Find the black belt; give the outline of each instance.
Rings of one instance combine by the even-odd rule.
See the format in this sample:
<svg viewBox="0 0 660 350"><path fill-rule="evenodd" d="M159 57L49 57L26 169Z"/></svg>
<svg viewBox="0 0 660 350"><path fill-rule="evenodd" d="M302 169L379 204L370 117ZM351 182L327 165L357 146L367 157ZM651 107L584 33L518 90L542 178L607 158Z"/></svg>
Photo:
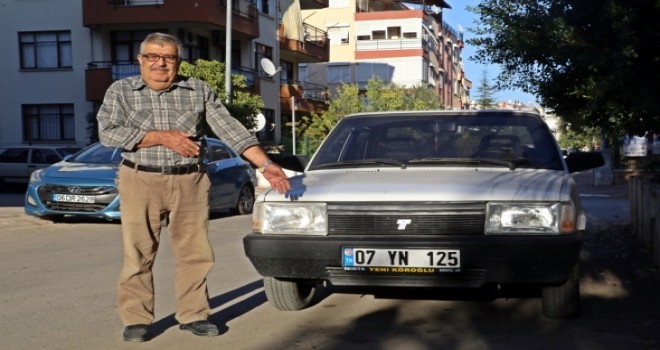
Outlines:
<svg viewBox="0 0 660 350"><path fill-rule="evenodd" d="M121 164L140 171L146 172L159 173L169 175L182 175L194 173L199 173L206 172L206 166L201 164L193 164L178 166L163 166L161 167L136 164L128 160L124 159Z"/></svg>

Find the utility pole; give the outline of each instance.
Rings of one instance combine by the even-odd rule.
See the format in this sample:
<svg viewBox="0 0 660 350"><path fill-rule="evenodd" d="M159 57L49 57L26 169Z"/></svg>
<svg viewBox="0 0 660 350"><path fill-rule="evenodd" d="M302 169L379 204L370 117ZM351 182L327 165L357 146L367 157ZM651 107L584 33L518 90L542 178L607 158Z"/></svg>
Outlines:
<svg viewBox="0 0 660 350"><path fill-rule="evenodd" d="M226 0L226 38L225 69L225 82L226 100L226 104L229 105L232 99L231 82L231 56L232 48L231 50L232 42L232 0Z"/></svg>

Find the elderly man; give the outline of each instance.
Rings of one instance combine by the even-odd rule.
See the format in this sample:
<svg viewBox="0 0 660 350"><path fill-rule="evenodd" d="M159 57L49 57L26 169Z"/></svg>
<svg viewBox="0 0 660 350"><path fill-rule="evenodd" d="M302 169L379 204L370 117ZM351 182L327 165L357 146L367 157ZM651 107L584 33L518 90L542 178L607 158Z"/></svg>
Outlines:
<svg viewBox="0 0 660 350"><path fill-rule="evenodd" d="M175 271L176 317L181 329L202 336L219 336L218 328L207 320L210 313L206 278L214 263L214 255L208 239L208 195L210 184L204 166L200 161L200 141L195 137L207 123L218 137L256 166L275 190L284 193L290 189L288 178L280 167L271 161L259 145L258 140L231 116L209 86L198 79L181 77L177 74L180 61L181 43L176 37L161 33L151 33L142 43L137 58L140 64L140 75L116 81L108 90L97 116L101 143L107 146L123 148L123 160L118 172L118 188L121 200L121 212L124 260L118 283L118 307L124 326L123 337L124 341L139 342L149 340L149 326L154 320L154 290L152 269L160 241L161 224L164 214L169 217L169 238L176 261Z"/></svg>

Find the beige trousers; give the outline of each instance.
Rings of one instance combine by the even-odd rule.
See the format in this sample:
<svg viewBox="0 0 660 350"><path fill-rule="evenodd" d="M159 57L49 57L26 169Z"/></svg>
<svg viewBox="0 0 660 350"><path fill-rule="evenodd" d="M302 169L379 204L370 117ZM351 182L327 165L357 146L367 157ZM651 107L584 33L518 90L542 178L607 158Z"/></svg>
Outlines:
<svg viewBox="0 0 660 350"><path fill-rule="evenodd" d="M154 287L152 270L160 242L161 222L162 215L169 213L169 239L175 260L176 321L186 323L207 319L210 313L209 301L206 278L214 263L214 255L208 239L208 196L210 181L205 173L196 173L184 175L164 175L156 173L143 172L124 166L119 166L118 187L121 203L121 213L124 259L118 283L118 306L123 325L150 324L154 321Z"/></svg>

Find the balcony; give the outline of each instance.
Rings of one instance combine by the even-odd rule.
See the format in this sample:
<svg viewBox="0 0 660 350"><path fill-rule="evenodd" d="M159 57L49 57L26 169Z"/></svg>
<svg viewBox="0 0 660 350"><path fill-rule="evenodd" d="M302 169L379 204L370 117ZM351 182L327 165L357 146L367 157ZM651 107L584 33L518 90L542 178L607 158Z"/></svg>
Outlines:
<svg viewBox="0 0 660 350"><path fill-rule="evenodd" d="M329 60L329 40L326 32L309 24L303 23L303 40L286 38L284 26L280 25L278 33L278 39L280 46L280 58L284 60L296 63L303 63L326 62Z"/></svg>
<svg viewBox="0 0 660 350"><path fill-rule="evenodd" d="M392 39L370 40L357 40L356 51L370 51L393 50L427 49L427 44L426 40L419 38L410 38L408 39Z"/></svg>
<svg viewBox="0 0 660 350"><path fill-rule="evenodd" d="M139 24L168 25L175 23L195 23L212 28L226 27L226 0L108 0L83 0L83 25L92 28L99 28L118 25L132 25ZM241 33L250 38L259 38L259 25L257 9L252 1L246 0L232 0L232 30Z"/></svg>
<svg viewBox="0 0 660 350"><path fill-rule="evenodd" d="M280 88L280 107L283 113L287 114L292 112L291 100L293 96L296 113L308 114L315 113L321 113L327 109L328 93L328 89L320 85L307 82L293 81L282 81Z"/></svg>
<svg viewBox="0 0 660 350"><path fill-rule="evenodd" d="M131 76L140 75L140 70L139 65L134 62L121 62L97 61L88 63L85 73L86 100L91 101L102 101L104 97L105 93L108 88L114 81ZM256 73L254 69L247 67L232 67L232 74L242 75L246 77L246 87L242 90L250 92L256 92L255 83L258 79L255 79Z"/></svg>

